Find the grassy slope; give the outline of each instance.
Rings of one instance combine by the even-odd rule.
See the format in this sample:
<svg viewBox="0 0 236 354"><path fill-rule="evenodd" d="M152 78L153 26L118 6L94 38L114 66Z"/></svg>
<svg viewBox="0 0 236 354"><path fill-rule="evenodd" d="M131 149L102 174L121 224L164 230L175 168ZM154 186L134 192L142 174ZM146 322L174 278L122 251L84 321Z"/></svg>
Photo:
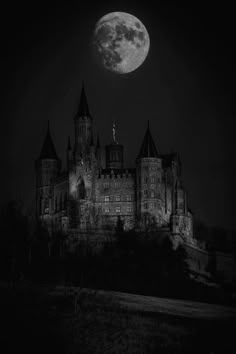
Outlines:
<svg viewBox="0 0 236 354"><path fill-rule="evenodd" d="M52 289L29 286L12 289L1 287L1 320L3 329L1 342L5 348L2 353L13 353L22 351L26 354L31 353L64 353L68 354L81 353L198 353L235 353L234 333L235 317L229 318L231 314L235 315L235 309L225 309L220 306L201 304L192 302L167 299L158 299L147 297L127 294L84 290L79 293L77 309L75 307L74 297L68 293L58 292Z"/></svg>

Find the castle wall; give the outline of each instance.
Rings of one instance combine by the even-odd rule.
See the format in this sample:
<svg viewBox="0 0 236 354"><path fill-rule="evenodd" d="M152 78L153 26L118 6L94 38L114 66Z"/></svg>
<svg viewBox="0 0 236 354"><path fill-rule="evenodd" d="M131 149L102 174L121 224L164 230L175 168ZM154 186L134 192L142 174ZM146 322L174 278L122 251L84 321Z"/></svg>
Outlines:
<svg viewBox="0 0 236 354"><path fill-rule="evenodd" d="M187 253L188 257L188 264L191 270L196 271L194 272L201 273L209 276L209 272L208 268L210 260L210 253L205 250L198 247L197 244L192 244L185 242L183 245Z"/></svg>
<svg viewBox="0 0 236 354"><path fill-rule="evenodd" d="M234 257L230 254L228 254L220 252L216 252L215 254L216 260L216 272L217 272L222 275L225 279L230 280L235 280L236 278L236 261Z"/></svg>
<svg viewBox="0 0 236 354"><path fill-rule="evenodd" d="M163 220L163 216L162 181L162 172L161 159L157 158L140 158L137 162L137 181L136 179L137 187L137 212L140 219L141 225L147 225L151 223L155 223L161 225Z"/></svg>
<svg viewBox="0 0 236 354"><path fill-rule="evenodd" d="M51 201L52 205L52 212L53 218L52 216L53 224L55 229L60 228L65 231L68 229L68 219L67 215L68 209L68 196L69 186L67 174L62 174L60 177L55 180L53 186L52 190L53 190Z"/></svg>
<svg viewBox="0 0 236 354"><path fill-rule="evenodd" d="M135 175L130 173L126 173L124 171L119 174L103 174L96 179L95 184L95 211L97 223L100 222L100 226L105 225L113 227L117 225L118 217L122 220L125 230L130 229L134 227L136 211L135 180Z"/></svg>
<svg viewBox="0 0 236 354"><path fill-rule="evenodd" d="M184 241L183 245L187 253L188 258L187 259L188 264L191 270L197 273L210 277L212 272L219 276L223 279L227 281L231 281L236 279L236 262L232 254L220 252L210 252L198 246L198 241L192 238L192 242Z"/></svg>
<svg viewBox="0 0 236 354"><path fill-rule="evenodd" d="M46 159L40 160L39 158L36 162L36 204L37 214L42 218L48 218L48 215L51 215L52 211L52 206L51 202L52 194L52 181L58 173L58 161L53 159Z"/></svg>

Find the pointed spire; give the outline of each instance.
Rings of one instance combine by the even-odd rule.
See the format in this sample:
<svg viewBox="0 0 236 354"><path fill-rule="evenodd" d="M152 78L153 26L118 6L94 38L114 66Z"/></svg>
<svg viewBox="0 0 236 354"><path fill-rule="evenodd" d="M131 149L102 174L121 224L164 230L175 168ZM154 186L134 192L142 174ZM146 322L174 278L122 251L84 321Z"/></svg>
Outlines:
<svg viewBox="0 0 236 354"><path fill-rule="evenodd" d="M84 82L82 82L82 86L80 100L78 111L76 117L76 118L81 117L86 117L84 116L90 117L90 114L88 105L87 98L85 93Z"/></svg>
<svg viewBox="0 0 236 354"><path fill-rule="evenodd" d="M50 132L49 124L49 120L48 119L48 124L46 137L45 137L41 152L39 158L40 159L54 159L58 160L58 159L55 148Z"/></svg>
<svg viewBox="0 0 236 354"><path fill-rule="evenodd" d="M147 128L142 145L139 153L138 158L153 157L158 157L158 156L155 144L152 137L149 127L149 119L147 123Z"/></svg>
<svg viewBox="0 0 236 354"><path fill-rule="evenodd" d="M112 142L115 143L116 143L116 130L115 121L113 118L112 129Z"/></svg>

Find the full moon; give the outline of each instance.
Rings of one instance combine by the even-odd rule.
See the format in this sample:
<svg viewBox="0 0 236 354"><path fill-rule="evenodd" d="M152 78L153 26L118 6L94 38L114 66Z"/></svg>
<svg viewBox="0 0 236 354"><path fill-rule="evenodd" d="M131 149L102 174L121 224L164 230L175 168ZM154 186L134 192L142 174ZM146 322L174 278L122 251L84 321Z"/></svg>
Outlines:
<svg viewBox="0 0 236 354"><path fill-rule="evenodd" d="M94 45L100 61L105 68L119 74L125 74L136 70L144 61L149 51L150 41L148 33L145 27L139 19L130 14L122 12L112 12L102 17L96 24L94 34Z"/></svg>

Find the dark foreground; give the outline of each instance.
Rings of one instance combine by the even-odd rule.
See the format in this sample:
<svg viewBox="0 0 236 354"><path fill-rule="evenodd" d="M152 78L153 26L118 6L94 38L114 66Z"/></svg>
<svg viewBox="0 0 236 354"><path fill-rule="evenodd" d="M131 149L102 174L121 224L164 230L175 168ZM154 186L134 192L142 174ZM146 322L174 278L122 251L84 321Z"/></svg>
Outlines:
<svg viewBox="0 0 236 354"><path fill-rule="evenodd" d="M11 286L2 283L0 287L1 335L0 353L51 353L63 354L92 353L189 353L236 353L235 331L236 317L236 309L185 301L179 301L149 297L84 289L80 290L59 288L35 285L25 283Z"/></svg>

